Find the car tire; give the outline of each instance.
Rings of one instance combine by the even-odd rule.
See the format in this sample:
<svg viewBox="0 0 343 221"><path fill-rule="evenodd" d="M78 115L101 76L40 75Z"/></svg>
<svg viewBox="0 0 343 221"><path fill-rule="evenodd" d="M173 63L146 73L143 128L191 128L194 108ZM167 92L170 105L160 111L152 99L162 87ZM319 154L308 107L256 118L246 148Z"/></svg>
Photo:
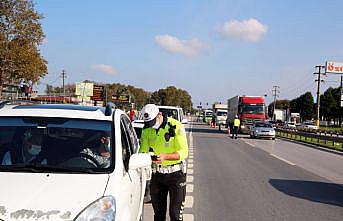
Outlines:
<svg viewBox="0 0 343 221"><path fill-rule="evenodd" d="M221 132L221 125L219 123L219 132Z"/></svg>
<svg viewBox="0 0 343 221"><path fill-rule="evenodd" d="M275 140L277 138L273 137L272 140Z"/></svg>

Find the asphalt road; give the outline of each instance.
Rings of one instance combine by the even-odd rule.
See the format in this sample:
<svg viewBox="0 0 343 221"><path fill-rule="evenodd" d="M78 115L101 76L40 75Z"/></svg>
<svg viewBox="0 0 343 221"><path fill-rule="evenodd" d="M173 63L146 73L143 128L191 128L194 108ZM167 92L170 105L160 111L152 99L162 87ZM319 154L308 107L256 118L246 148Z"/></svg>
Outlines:
<svg viewBox="0 0 343 221"><path fill-rule="evenodd" d="M189 195L192 199L191 207L186 209L186 213L192 214L192 218L187 217L185 220L205 221L256 220L266 221L271 220L338 220L343 221L343 156L318 150L302 145L282 140L253 140L243 136L236 140L229 138L225 133L221 133L216 129L210 128L206 125L193 125L192 134L193 148L192 191ZM152 220L151 204L144 205L146 210L145 221Z"/></svg>

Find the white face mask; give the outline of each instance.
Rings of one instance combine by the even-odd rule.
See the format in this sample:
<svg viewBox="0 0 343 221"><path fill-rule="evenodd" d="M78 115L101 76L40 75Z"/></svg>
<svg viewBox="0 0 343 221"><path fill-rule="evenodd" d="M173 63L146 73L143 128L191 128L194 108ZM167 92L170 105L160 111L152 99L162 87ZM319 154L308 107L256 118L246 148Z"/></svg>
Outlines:
<svg viewBox="0 0 343 221"><path fill-rule="evenodd" d="M41 151L41 146L37 145L31 145L31 147L28 151L30 155L38 155Z"/></svg>

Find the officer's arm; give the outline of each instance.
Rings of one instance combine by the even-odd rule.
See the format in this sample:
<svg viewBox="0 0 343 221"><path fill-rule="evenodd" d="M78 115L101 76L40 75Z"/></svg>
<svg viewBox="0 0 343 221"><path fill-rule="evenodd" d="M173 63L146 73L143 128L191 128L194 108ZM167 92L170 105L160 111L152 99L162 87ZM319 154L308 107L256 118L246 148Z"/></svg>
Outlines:
<svg viewBox="0 0 343 221"><path fill-rule="evenodd" d="M144 153L148 153L149 151L149 145L148 132L145 128L144 130L143 128L141 136L141 140L140 151L138 152Z"/></svg>
<svg viewBox="0 0 343 221"><path fill-rule="evenodd" d="M186 132L184 126L181 124L177 130L176 132L175 141L177 151L175 152L179 154L179 159L177 160L185 160L188 156L188 145L187 141Z"/></svg>

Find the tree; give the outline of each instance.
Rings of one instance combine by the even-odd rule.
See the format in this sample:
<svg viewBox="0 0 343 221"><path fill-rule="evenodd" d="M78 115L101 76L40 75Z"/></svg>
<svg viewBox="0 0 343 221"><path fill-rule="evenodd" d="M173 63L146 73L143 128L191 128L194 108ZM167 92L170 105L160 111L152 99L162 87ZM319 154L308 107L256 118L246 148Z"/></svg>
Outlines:
<svg viewBox="0 0 343 221"><path fill-rule="evenodd" d="M289 102L289 105L291 113L300 113L300 116L303 121L313 119L314 115L314 106L313 97L311 93L312 92L307 92L297 98L294 99Z"/></svg>
<svg viewBox="0 0 343 221"><path fill-rule="evenodd" d="M329 87L321 96L321 99L320 114L325 120L329 121L333 120L336 121L336 119L340 119L341 108L340 107L340 87L336 88Z"/></svg>
<svg viewBox="0 0 343 221"><path fill-rule="evenodd" d="M159 90L152 93L150 99L151 103L154 103L160 105L178 106L183 108L186 112L191 112L192 108L192 104L191 97L187 91L181 89L177 89L177 88L173 86L170 86L164 89L159 89Z"/></svg>
<svg viewBox="0 0 343 221"><path fill-rule="evenodd" d="M277 100L276 102L276 106L275 108L277 109L288 110L288 109L290 106L290 101L288 100ZM273 117L273 114L274 102L273 102L268 105L268 115L269 117Z"/></svg>
<svg viewBox="0 0 343 221"><path fill-rule="evenodd" d="M41 27L40 20L44 17L35 11L33 0L2 0L0 3L0 95L1 97L2 85L5 82L13 82L17 83L21 80L34 83L38 81L39 78L47 74L47 63L40 54L38 47L43 41L45 37Z"/></svg>

